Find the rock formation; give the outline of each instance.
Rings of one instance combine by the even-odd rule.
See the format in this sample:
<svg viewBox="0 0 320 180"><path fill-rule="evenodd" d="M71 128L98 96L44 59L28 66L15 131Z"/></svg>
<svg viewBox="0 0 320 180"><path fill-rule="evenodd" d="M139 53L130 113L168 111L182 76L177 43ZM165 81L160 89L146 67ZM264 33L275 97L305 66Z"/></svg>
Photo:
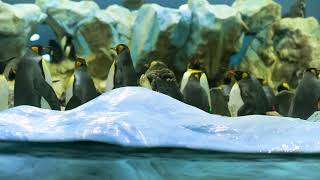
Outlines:
<svg viewBox="0 0 320 180"><path fill-rule="evenodd" d="M1 41L0 42L0 47L1 51L0 56L0 63L4 63L8 65L5 71L6 76L9 70L8 69L15 66L15 65L19 60L20 56L21 57L25 54L29 40L31 36L35 31L36 26L40 23L46 18L45 14L41 12L40 8L38 6L31 4L19 4L13 5L7 4L3 2L0 2L0 37Z"/></svg>

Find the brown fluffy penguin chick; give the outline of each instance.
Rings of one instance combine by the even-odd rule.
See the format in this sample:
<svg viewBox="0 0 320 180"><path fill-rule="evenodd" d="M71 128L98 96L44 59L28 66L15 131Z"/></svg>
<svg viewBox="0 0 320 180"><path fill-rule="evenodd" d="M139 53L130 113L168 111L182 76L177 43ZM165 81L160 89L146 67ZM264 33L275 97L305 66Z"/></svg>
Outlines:
<svg viewBox="0 0 320 180"><path fill-rule="evenodd" d="M176 78L176 77L172 70L169 69L166 64L160 61L152 61L148 69L145 73L145 74L141 75L140 80L140 86L145 87L161 93L165 94L174 98L181 101L183 100L183 97L179 90L178 84Z"/></svg>

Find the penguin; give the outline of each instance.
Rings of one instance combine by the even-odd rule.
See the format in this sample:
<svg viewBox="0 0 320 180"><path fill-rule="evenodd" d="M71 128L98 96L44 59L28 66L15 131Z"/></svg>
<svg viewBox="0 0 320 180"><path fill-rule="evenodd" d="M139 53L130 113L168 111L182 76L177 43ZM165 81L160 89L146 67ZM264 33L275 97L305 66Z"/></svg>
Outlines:
<svg viewBox="0 0 320 180"><path fill-rule="evenodd" d="M145 73L141 75L139 82L140 86L159 92L167 95L180 101L183 101L183 97L180 91L179 92L179 88L175 75L172 70L169 69L166 64L160 61L152 61L148 69Z"/></svg>
<svg viewBox="0 0 320 180"><path fill-rule="evenodd" d="M51 63L58 63L62 61L63 59L63 52L62 48L58 42L52 39L50 39L48 44L49 48L49 54L51 58Z"/></svg>
<svg viewBox="0 0 320 180"><path fill-rule="evenodd" d="M73 40L72 36L66 35L61 39L60 45L61 43L62 51L63 49L64 58L71 60L76 60L76 53L74 45L72 41L73 41Z"/></svg>
<svg viewBox="0 0 320 180"><path fill-rule="evenodd" d="M219 87L211 88L210 91L211 102L212 112L214 114L216 114L224 116L230 116L230 113L228 107L228 103L229 97L224 94L225 92L224 88L220 86Z"/></svg>
<svg viewBox="0 0 320 180"><path fill-rule="evenodd" d="M288 13L287 13L282 17L287 17L294 18L299 17L304 18L306 13L305 14L306 0L296 0L292 5L290 8Z"/></svg>
<svg viewBox="0 0 320 180"><path fill-rule="evenodd" d="M295 94L292 100L288 116L307 120L314 112L319 110L320 108L320 82L318 78L319 74L318 70L314 68L309 68L304 71L303 77L300 81L297 88L296 89Z"/></svg>
<svg viewBox="0 0 320 180"><path fill-rule="evenodd" d="M0 63L0 111L6 109L8 109L9 99L9 86L7 80L4 75L5 65L4 63Z"/></svg>
<svg viewBox="0 0 320 180"><path fill-rule="evenodd" d="M87 65L85 59L78 57L77 56L75 63L75 68L74 75L70 78L66 92L66 106L65 110L70 110L75 108L99 96L99 94L96 89L93 81L87 70Z"/></svg>
<svg viewBox="0 0 320 180"><path fill-rule="evenodd" d="M45 108L55 110L60 110L60 103L53 89L50 85L51 81L51 77L49 69L46 64L45 59L44 61L40 55L43 51L43 47L35 45L31 49L33 50L28 50L22 58L18 64L17 69L15 74L14 95L14 106L25 105L36 106L34 107Z"/></svg>
<svg viewBox="0 0 320 180"><path fill-rule="evenodd" d="M271 111L275 110L274 105L275 95L271 87L269 86L267 81L261 78L258 78L258 80L262 86L263 89L265 93L268 100L269 105L269 109L267 110Z"/></svg>
<svg viewBox="0 0 320 180"><path fill-rule="evenodd" d="M120 44L113 48L112 49L116 50L117 56L110 68L107 81L107 85L106 90L129 86L138 86L138 75L135 70L133 64L129 48L124 44Z"/></svg>
<svg viewBox="0 0 320 180"><path fill-rule="evenodd" d="M290 89L290 87L287 82L282 82L277 88L277 92L279 92L275 95L274 104L275 111L276 111L283 116L288 116L288 114L291 104L291 102L294 96L294 92Z"/></svg>
<svg viewBox="0 0 320 180"><path fill-rule="evenodd" d="M202 63L199 59L195 58L193 59L192 59L188 66L187 70L184 74L181 81L180 91L183 95L185 103L194 106L207 112L212 113L212 109L211 98L210 94L209 85L206 74L203 72L201 67Z"/></svg>
<svg viewBox="0 0 320 180"><path fill-rule="evenodd" d="M244 71L230 71L234 78L235 82L231 90L229 99L228 106L231 116L235 116L256 115L265 115L268 111L269 105L268 100L259 81L252 75L248 72Z"/></svg>

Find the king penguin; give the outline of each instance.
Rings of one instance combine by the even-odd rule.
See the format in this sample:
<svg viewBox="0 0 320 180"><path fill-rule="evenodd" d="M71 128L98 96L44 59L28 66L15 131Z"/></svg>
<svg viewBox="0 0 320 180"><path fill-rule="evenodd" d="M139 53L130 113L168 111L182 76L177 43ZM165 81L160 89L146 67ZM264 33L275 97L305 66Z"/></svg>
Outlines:
<svg viewBox="0 0 320 180"><path fill-rule="evenodd" d="M206 74L202 71L201 65L201 61L195 58L189 63L187 71L184 74L181 81L180 92L183 94L185 103L194 106L207 112L212 113L211 100L209 85Z"/></svg>
<svg viewBox="0 0 320 180"><path fill-rule="evenodd" d="M262 86L263 89L265 93L268 100L269 105L269 109L267 110L272 111L276 109L274 107L275 95L272 89L268 84L268 83L265 79L259 78L258 79L258 80Z"/></svg>
<svg viewBox="0 0 320 180"><path fill-rule="evenodd" d="M268 112L269 104L267 98L259 81L248 72L242 71L231 71L235 80L235 82L230 92L230 95L228 105L231 116L235 116L256 115L264 115Z"/></svg>
<svg viewBox="0 0 320 180"><path fill-rule="evenodd" d="M60 103L53 89L50 84L51 84L51 77L49 69L45 61L41 56L43 50L42 46L38 46L34 45L36 46L32 46L32 50L28 50L27 52L18 64L15 77L14 94L14 106L25 105L29 105L41 108L56 110L60 110Z"/></svg>
<svg viewBox="0 0 320 180"><path fill-rule="evenodd" d="M179 88L175 75L172 70L169 69L166 64L160 61L152 61L148 69L145 73L141 75L140 80L140 86L159 92L167 95L180 101L183 101L183 97L179 90Z"/></svg>
<svg viewBox="0 0 320 180"><path fill-rule="evenodd" d="M320 82L318 78L319 73L317 69L313 68L310 68L305 70L303 77L300 81L297 88L296 89L295 94L292 100L290 108L288 115L290 117L294 117L304 119L308 119L315 111L319 111L320 107Z"/></svg>
<svg viewBox="0 0 320 180"><path fill-rule="evenodd" d="M113 48L112 49L116 50L117 56L110 68L107 80L106 90L108 91L109 90L122 87L131 86L137 86L138 84L138 75L135 70L133 64L129 48L124 44L120 44Z"/></svg>
<svg viewBox="0 0 320 180"><path fill-rule="evenodd" d="M294 96L294 92L291 90L289 84L286 82L282 82L277 88L278 93L275 96L274 104L275 110L283 116L288 116L288 114L291 104L291 102Z"/></svg>
<svg viewBox="0 0 320 180"><path fill-rule="evenodd" d="M93 81L89 74L87 69L87 65L85 59L77 57L75 63L75 70L74 74L70 79L66 92L66 106L65 110L68 110L73 109L95 98L99 95L96 89Z"/></svg>
<svg viewBox="0 0 320 180"><path fill-rule="evenodd" d="M4 73L5 68L5 64L0 63L0 111L8 108L9 100L9 86L7 80L4 75L3 73Z"/></svg>

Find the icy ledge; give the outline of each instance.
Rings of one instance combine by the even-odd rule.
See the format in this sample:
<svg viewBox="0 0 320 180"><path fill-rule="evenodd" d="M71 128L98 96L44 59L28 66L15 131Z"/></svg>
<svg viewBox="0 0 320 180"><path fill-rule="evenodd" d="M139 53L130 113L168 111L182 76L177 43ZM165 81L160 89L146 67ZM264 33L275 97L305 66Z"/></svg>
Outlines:
<svg viewBox="0 0 320 180"><path fill-rule="evenodd" d="M96 99L76 109L66 112L60 112L45 110L27 106L18 107L0 112L0 140L39 141L56 141L89 140L130 146L147 147L177 147L197 149L205 149L223 151L246 152L320 152L320 124L316 122L309 122L297 119L278 117L252 116L233 118L212 115L180 102L165 95L142 88L135 87L117 89L102 95Z"/></svg>

